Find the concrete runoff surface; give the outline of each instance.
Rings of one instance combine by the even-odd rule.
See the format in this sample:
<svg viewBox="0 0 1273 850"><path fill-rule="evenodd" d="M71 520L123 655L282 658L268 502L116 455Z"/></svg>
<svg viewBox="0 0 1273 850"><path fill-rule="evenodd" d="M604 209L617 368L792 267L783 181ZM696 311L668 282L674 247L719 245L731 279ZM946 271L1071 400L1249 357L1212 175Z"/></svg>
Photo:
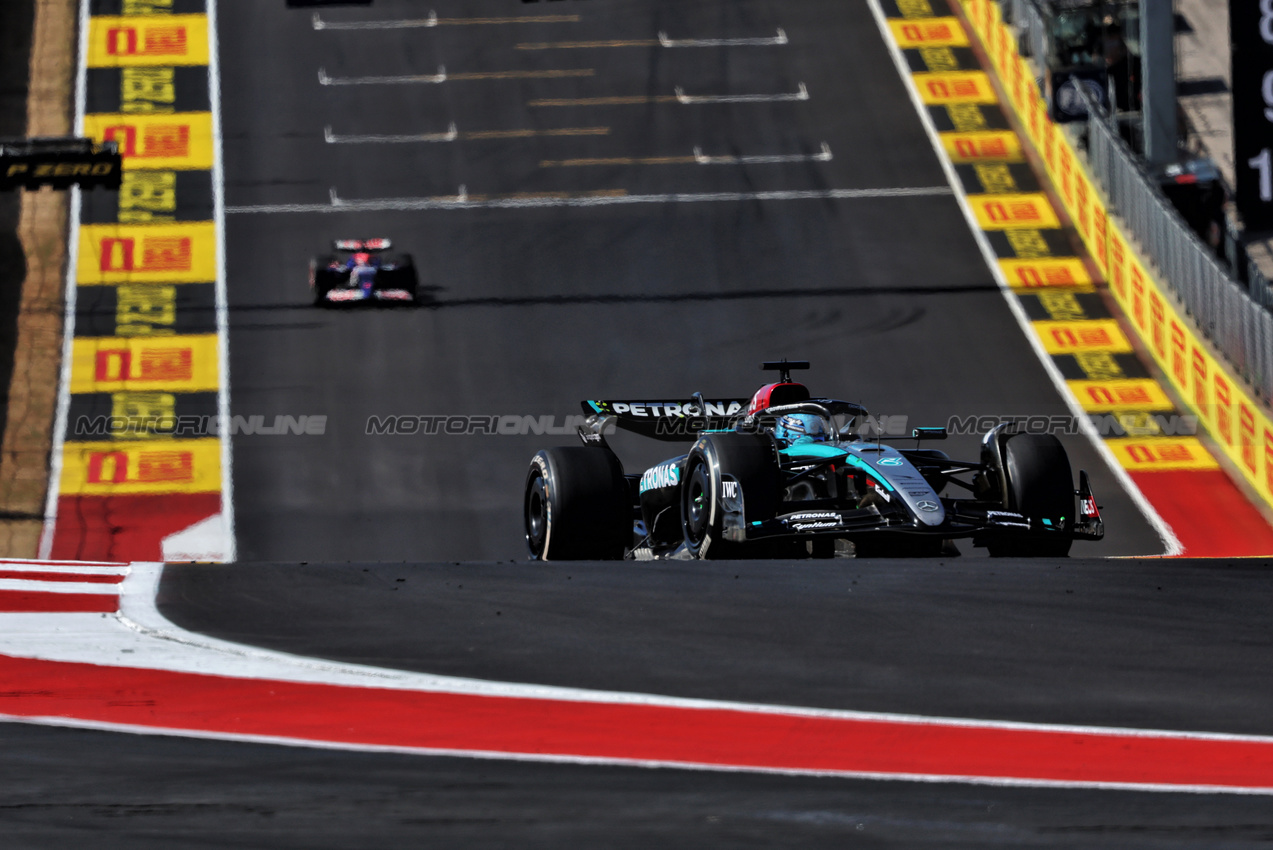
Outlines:
<svg viewBox="0 0 1273 850"><path fill-rule="evenodd" d="M471 199L619 192L635 195L914 188L943 190L947 184L866 5L829 2L700 4L628 2L566 8L580 22L315 32L310 12L229 0L220 4L225 149L232 406L237 415L327 415L325 436L239 435L233 444L236 518L240 558L294 560L498 559L522 556L520 505L526 466L535 449L574 442L571 436L369 435L369 416L403 415L572 415L583 397L686 399L692 393L747 396L763 381L758 361L786 356L814 361L807 379L815 393L860 400L879 415L908 415L910 425L945 425L950 417L1069 414L994 285L953 196L675 202L599 206L265 213L251 207L328 204L331 188L344 200L455 197L462 184ZM306 263L335 237L387 236L416 257L428 303L421 309L338 311L312 309L304 281ZM1164 550L1156 534L1084 437L1065 437L1074 466L1089 469L1108 525L1104 544L1077 544L1076 555L1156 554ZM618 163L560 166L543 163L691 156L696 146L707 156L810 156L807 160L724 165ZM587 41L772 38L781 27L786 45L542 47ZM702 104L671 102L678 87L691 96L796 92L804 83L809 100ZM487 0L477 4L437 3L441 19L553 12ZM420 18L409 4L382 3L368 9L324 9L324 21ZM435 75L440 64L453 79L438 84L320 85L319 68L331 78ZM323 136L443 134L455 123L453 142L330 144ZM629 441L619 447L630 472L680 451L674 445ZM591 70L588 76L462 79L461 74ZM540 101L646 96L656 102L561 106L529 105ZM957 457L976 458L978 437L967 434L941 446ZM496 139L481 134L529 129L542 135ZM600 127L605 134L545 135L548 131ZM825 141L833 159L813 160Z"/></svg>

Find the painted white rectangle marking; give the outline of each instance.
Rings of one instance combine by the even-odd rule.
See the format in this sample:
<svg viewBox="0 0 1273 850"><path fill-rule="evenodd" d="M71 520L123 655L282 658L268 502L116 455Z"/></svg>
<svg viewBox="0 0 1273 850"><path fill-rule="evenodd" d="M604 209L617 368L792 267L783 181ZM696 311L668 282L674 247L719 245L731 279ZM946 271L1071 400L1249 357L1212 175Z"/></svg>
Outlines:
<svg viewBox="0 0 1273 850"><path fill-rule="evenodd" d="M700 39L671 39L665 32L659 31L658 39L661 46L667 48L701 47L738 46L776 46L789 44L788 38L783 28L778 28L776 36L771 38Z"/></svg>
<svg viewBox="0 0 1273 850"><path fill-rule="evenodd" d="M723 156L712 156L704 155L699 147L694 147L694 158L696 163L700 165L774 164L809 161L822 162L830 161L833 157L828 144L823 141L820 153L814 154Z"/></svg>
<svg viewBox="0 0 1273 850"><path fill-rule="evenodd" d="M388 198L357 200L341 199L333 188L330 203L227 206L226 213L231 214L334 213L353 212L451 210L474 209L508 209L542 207L583 207L659 203L693 203L716 202L879 199L952 196L954 191L948 186L864 189L705 193L685 193L630 195L545 196L501 198L470 198L463 190L459 195L409 198Z"/></svg>
<svg viewBox="0 0 1273 850"><path fill-rule="evenodd" d="M36 593L115 595L120 594L120 586L116 583L88 583L53 581L33 581L22 579L0 579L0 591L14 591Z"/></svg>
<svg viewBox="0 0 1273 850"><path fill-rule="evenodd" d="M398 135L339 135L334 133L330 124L324 128L324 140L330 144L395 143L412 143L451 142L458 138L458 131L455 123L451 123L447 131L442 133L433 133Z"/></svg>
<svg viewBox="0 0 1273 850"><path fill-rule="evenodd" d="M809 95L805 83L799 82L797 91L793 93L729 95L687 95L682 87L678 86L674 89L677 102L688 105L695 104L773 102L808 101Z"/></svg>

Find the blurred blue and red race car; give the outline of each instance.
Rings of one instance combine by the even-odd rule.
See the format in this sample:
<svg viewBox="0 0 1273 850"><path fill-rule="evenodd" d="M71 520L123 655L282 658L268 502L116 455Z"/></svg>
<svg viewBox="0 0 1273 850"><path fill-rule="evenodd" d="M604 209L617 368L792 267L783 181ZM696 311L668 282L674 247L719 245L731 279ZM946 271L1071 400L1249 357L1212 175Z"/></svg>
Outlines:
<svg viewBox="0 0 1273 850"><path fill-rule="evenodd" d="M315 306L356 303L415 303L417 298L418 277L410 254L383 254L393 246L388 238L361 240L340 239L333 242L334 254L311 258L309 279Z"/></svg>

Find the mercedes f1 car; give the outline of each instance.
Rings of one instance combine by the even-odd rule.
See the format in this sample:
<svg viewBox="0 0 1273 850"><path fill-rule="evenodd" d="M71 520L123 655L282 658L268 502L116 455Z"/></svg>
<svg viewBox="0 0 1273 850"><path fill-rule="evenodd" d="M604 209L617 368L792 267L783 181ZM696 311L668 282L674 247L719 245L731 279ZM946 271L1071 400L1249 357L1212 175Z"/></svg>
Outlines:
<svg viewBox="0 0 1273 850"><path fill-rule="evenodd" d="M1101 540L1105 530L1085 471L1080 471L1076 490L1066 450L1054 435L1023 432L1011 424L1002 424L985 433L978 462L956 461L940 450L919 448L919 441L945 439L945 428L915 428L916 448L897 448L863 432L869 413L857 403L812 396L804 384L791 381L790 370L808 368L807 361L765 363L762 368L780 371L780 380L762 386L749 401L695 397L684 402L595 400L582 402L588 417L578 433L584 445L540 450L531 461L524 492L525 537L533 560L791 557L872 556L934 556L953 553L954 539L969 539L995 556L1065 556L1074 540ZM629 475L605 438L615 427L662 440L693 442L690 451Z"/></svg>
<svg viewBox="0 0 1273 850"><path fill-rule="evenodd" d="M390 239L379 238L363 240L336 240L333 244L336 254L311 258L309 280L315 306L356 303L413 303L417 300L418 279L412 258L409 254L389 255L383 253L392 247Z"/></svg>

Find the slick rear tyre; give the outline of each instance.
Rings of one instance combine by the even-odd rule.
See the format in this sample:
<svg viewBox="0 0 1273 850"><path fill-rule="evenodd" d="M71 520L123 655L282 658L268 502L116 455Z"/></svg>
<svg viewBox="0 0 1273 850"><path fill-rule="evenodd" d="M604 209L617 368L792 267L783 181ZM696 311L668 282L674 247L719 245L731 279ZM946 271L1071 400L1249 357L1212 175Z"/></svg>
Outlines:
<svg viewBox="0 0 1273 850"><path fill-rule="evenodd" d="M1075 493L1071 469L1065 449L1055 436L1040 434L1017 434L1008 437L1004 442L1002 474L1005 480L1008 499L1007 509L1020 513L1034 520L1047 519L1056 524L1063 518L1071 526L1076 518ZM987 544L991 556L1026 557L1062 557L1068 555L1073 540L1057 535L1024 534L1019 536L1005 536Z"/></svg>
<svg viewBox="0 0 1273 850"><path fill-rule="evenodd" d="M719 508L722 476L729 475L740 485L746 522L761 521L774 517L779 499L780 472L772 438L766 434L720 433L705 437L698 442L687 459L685 477L681 492L681 513L686 549L691 556L702 559L742 558L760 554L765 547L724 540L723 514Z"/></svg>
<svg viewBox="0 0 1273 850"><path fill-rule="evenodd" d="M631 540L633 509L621 464L610 449L576 446L542 450L533 457L527 476L524 500L525 537L532 560L621 560Z"/></svg>

